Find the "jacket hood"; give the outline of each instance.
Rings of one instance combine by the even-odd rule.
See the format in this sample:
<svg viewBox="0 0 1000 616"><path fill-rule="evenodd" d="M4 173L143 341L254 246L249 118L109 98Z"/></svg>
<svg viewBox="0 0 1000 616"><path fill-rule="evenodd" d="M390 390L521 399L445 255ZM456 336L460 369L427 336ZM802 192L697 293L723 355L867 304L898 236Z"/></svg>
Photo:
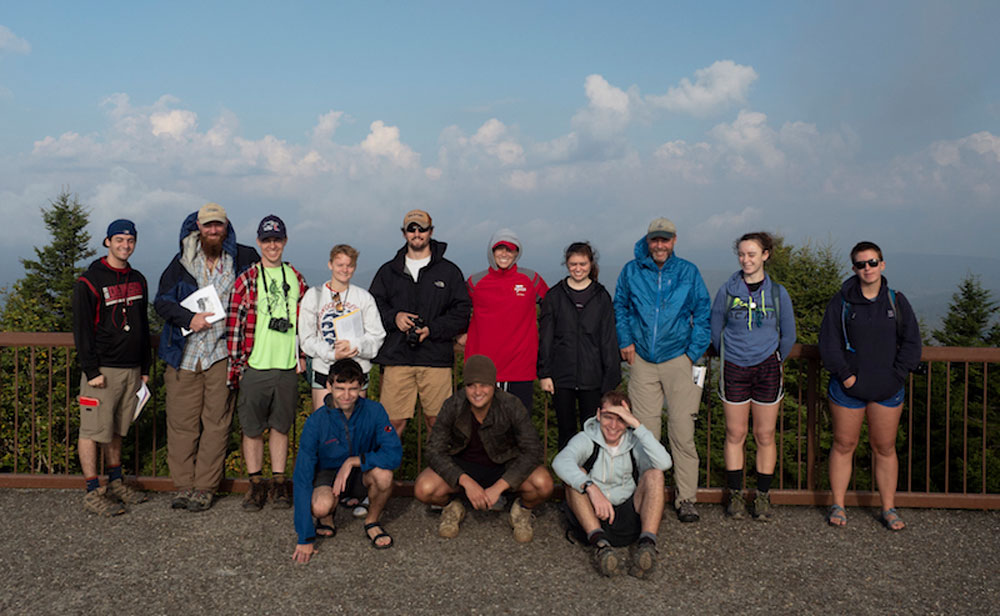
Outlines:
<svg viewBox="0 0 1000 616"><path fill-rule="evenodd" d="M856 304L867 304L872 302L861 293L860 281L856 275L854 275L845 280L841 289L841 293L847 303ZM881 284L878 297L875 299L880 299L888 293L888 283L886 278L882 275L881 280Z"/></svg>
<svg viewBox="0 0 1000 616"><path fill-rule="evenodd" d="M607 449L608 445L600 428L599 419L595 416L587 419L584 424L583 431L588 437L601 447ZM620 447L619 454L628 452L635 446L636 440L631 430L626 429L622 435L619 446Z"/></svg>
<svg viewBox="0 0 1000 616"><path fill-rule="evenodd" d="M647 240L644 234L636 243L634 247L634 255L639 265L645 267L656 270L660 269L653 259L649 251ZM671 260L676 253L674 251L664 264L665 267Z"/></svg>
<svg viewBox="0 0 1000 616"><path fill-rule="evenodd" d="M188 215L181 226L179 241L181 256L190 262L194 255L194 251L198 245L198 227L197 222L198 210ZM227 235L223 243L223 250L229 254L235 259L237 254L237 245L236 234L231 222L227 218Z"/></svg>
<svg viewBox="0 0 1000 616"><path fill-rule="evenodd" d="M745 296L747 293L747 287L743 279L742 270L738 270L729 278L725 284L725 289L728 295L736 297ZM767 296L771 297L770 290L772 286L772 282L768 274L765 272L763 281L760 290L766 292Z"/></svg>
<svg viewBox="0 0 1000 616"><path fill-rule="evenodd" d="M487 249L487 256L490 269L497 269L493 254L493 247L499 242L504 241L515 245L518 250L514 257L511 267L512 270L522 255L523 248L518 237L515 232L507 228L502 228L494 233L491 237Z"/></svg>

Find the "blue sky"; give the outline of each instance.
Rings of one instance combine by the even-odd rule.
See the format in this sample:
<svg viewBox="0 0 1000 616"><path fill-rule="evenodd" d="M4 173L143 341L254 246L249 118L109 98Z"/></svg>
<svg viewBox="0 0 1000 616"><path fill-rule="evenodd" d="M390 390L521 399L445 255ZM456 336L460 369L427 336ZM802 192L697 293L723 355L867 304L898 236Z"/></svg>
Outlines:
<svg viewBox="0 0 1000 616"><path fill-rule="evenodd" d="M175 249L182 217L210 199L227 207L241 240L250 241L259 218L273 211L284 217L292 231L287 257L318 283L330 245L348 241L362 250L359 279L390 257L400 244L398 224L407 208L425 207L435 219L437 238L450 242L449 254L468 274L486 266L484 246L497 227L512 227L525 244L524 266L558 273L561 247L588 238L598 247L609 283L652 217L667 215L679 226L678 252L706 268L735 269L730 242L744 231L766 229L783 233L790 242L831 241L842 251L861 238L877 241L888 252L996 257L1000 212L1000 56L1000 6L992 2L915 2L747 3L263 3L13 3L0 14L0 210L15 233L0 247L0 286L22 274L16 259L46 240L37 210L67 186L91 211L95 238L114 217L133 217L140 229L140 244L133 262L154 281Z"/></svg>

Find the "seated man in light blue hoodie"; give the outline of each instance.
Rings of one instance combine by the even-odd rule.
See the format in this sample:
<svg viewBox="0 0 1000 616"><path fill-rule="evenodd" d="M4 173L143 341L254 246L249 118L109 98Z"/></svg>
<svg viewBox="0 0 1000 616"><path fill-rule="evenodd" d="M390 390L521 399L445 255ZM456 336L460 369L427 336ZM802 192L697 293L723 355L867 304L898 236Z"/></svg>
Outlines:
<svg viewBox="0 0 1000 616"><path fill-rule="evenodd" d="M629 573L638 578L646 577L655 568L657 534L664 508L664 472L672 467L671 455L653 435L631 412L631 403L626 395L612 390L603 396L596 416L587 420L582 431L574 436L553 460L553 469L566 486L566 497L571 525L585 533L589 544L594 547L595 566L605 576L616 575L624 570L625 554L616 549L637 543Z"/></svg>

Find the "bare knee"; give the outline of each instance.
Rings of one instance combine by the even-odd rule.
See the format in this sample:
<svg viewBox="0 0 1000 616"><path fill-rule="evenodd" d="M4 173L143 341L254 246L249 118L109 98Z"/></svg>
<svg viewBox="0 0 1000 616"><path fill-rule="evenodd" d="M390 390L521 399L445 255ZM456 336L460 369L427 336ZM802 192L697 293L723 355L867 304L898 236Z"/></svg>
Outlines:
<svg viewBox="0 0 1000 616"><path fill-rule="evenodd" d="M738 445L742 445L745 441L747 433L747 426L744 425L740 426L733 426L727 425L725 433L727 443Z"/></svg>
<svg viewBox="0 0 1000 616"><path fill-rule="evenodd" d="M425 469L417 478L414 484L414 497L421 502L431 504L439 504L446 498L449 491L447 485L442 478L430 469Z"/></svg>
<svg viewBox="0 0 1000 616"><path fill-rule="evenodd" d="M332 493L329 488L325 487L314 492L311 505L312 511L314 517L324 517L328 515L333 511L335 504Z"/></svg>
<svg viewBox="0 0 1000 616"><path fill-rule="evenodd" d="M833 450L842 454L851 454L856 448L858 441L858 437L856 436L839 435L835 433L833 437Z"/></svg>
<svg viewBox="0 0 1000 616"><path fill-rule="evenodd" d="M775 441L775 429L754 429L754 439L758 446L763 447L768 447L774 445Z"/></svg>
<svg viewBox="0 0 1000 616"><path fill-rule="evenodd" d="M377 491L382 492L392 489L393 472L390 470L376 467L371 469L368 473L370 478L370 483Z"/></svg>

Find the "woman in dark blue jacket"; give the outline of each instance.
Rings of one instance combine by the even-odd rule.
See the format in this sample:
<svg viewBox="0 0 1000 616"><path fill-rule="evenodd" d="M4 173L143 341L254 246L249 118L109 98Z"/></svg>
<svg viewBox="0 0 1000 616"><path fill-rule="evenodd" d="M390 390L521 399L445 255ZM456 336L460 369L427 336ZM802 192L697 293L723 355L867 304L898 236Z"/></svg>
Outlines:
<svg viewBox="0 0 1000 616"><path fill-rule="evenodd" d="M868 419L870 445L875 455L874 473L881 500L881 521L886 528L895 532L906 527L894 506L898 469L895 444L904 396L904 385L907 374L918 366L921 354L921 341L918 323L909 303L903 295L890 289L883 275L885 264L880 248L872 242L859 242L850 253L855 275L844 282L841 291L831 299L824 316L819 337L820 352L825 366L830 373L828 393L833 425L834 440L829 459L829 473L834 502L827 517L830 525L843 526L847 524L844 501L852 470L852 462L863 420Z"/></svg>
<svg viewBox="0 0 1000 616"><path fill-rule="evenodd" d="M552 394L558 429L558 448L562 449L581 428L584 421L595 414L603 394L616 388L620 380L620 362L613 305L609 292L597 281L598 269L593 248L586 242L575 242L565 250L565 262L570 275L551 288L542 302L539 323L539 347L537 369L542 389Z"/></svg>

